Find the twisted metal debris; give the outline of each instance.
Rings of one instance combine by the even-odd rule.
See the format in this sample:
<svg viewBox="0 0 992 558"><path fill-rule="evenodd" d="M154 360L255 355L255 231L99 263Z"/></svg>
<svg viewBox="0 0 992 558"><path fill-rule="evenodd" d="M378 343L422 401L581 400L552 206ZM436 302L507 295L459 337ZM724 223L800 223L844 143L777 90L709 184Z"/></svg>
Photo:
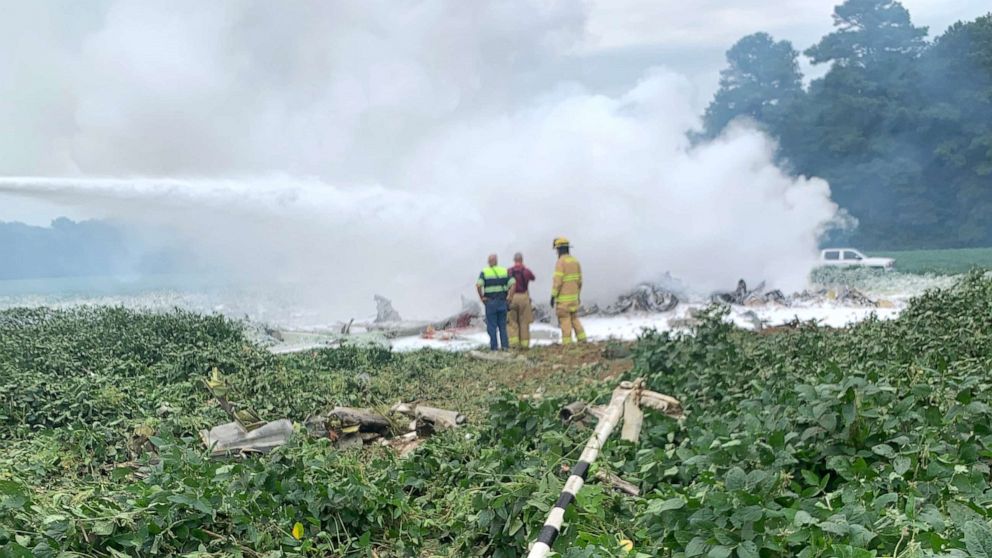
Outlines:
<svg viewBox="0 0 992 558"><path fill-rule="evenodd" d="M669 396L645 390L643 379L638 379L633 382L622 382L614 391L610 401L574 467L567 481L529 553L527 558L543 558L549 555L552 546L560 533L565 512L583 486L591 465L622 418L625 422L622 434L623 439L636 442L639 436L642 415L640 409L641 405L660 411L673 418L683 417L681 402Z"/></svg>

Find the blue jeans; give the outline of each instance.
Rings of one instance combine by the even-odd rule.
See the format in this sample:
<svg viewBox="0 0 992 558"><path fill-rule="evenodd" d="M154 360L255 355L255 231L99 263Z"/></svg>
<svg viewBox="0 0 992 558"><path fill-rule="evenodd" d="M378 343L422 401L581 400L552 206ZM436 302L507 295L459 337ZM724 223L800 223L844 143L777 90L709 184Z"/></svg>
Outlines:
<svg viewBox="0 0 992 558"><path fill-rule="evenodd" d="M507 349L509 345L508 341L507 322L508 305L506 299L490 299L485 303L485 307L487 330L490 340L490 348L494 351L498 350L500 346L497 339L497 332L503 349Z"/></svg>

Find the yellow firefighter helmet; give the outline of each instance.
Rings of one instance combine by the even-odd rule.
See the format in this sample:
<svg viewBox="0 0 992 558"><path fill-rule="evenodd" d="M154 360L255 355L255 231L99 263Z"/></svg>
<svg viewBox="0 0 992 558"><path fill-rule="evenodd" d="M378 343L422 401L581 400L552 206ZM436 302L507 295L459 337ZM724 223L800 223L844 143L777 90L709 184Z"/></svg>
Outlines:
<svg viewBox="0 0 992 558"><path fill-rule="evenodd" d="M567 238L563 237L556 237L553 242L553 249L556 249L564 247L569 247L570 244Z"/></svg>

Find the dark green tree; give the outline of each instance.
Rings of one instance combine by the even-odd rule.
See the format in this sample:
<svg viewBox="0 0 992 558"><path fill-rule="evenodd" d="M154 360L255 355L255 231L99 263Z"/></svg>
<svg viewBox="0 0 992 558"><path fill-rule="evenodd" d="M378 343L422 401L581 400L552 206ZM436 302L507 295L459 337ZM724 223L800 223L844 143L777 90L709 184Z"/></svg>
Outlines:
<svg viewBox="0 0 992 558"><path fill-rule="evenodd" d="M939 216L927 189L920 187L928 154L916 139L924 103L920 88L919 56L926 47L926 28L913 26L909 13L900 3L889 0L848 0L834 10L835 30L804 52L814 64L833 63L826 75L812 83L802 119L803 131L791 131L800 141L783 141L783 155L800 172L824 177L831 183L834 199L861 222L854 240L865 247L921 242L925 240Z"/></svg>
<svg viewBox="0 0 992 558"><path fill-rule="evenodd" d="M729 122L737 117L746 116L773 129L780 123L792 105L803 94L802 79L797 60L799 54L788 41L775 41L768 33L756 33L740 39L726 54L728 67L721 71L720 87L704 116L704 136L713 137L720 133Z"/></svg>
<svg viewBox="0 0 992 558"><path fill-rule="evenodd" d="M928 169L927 182L945 191L944 202L952 214L946 234L953 243L959 245L992 245L992 162L992 13L968 23L957 22L938 38L922 58L928 104L926 125L921 131L921 141L928 145L932 154L932 163Z"/></svg>
<svg viewBox="0 0 992 558"><path fill-rule="evenodd" d="M786 42L776 42L766 33L757 33L743 38L727 52L728 67L721 73L720 87L704 116L704 137L715 137L734 117L749 116L779 141L778 161L794 174L822 177L830 181L833 199L861 223L845 240L865 248L924 248L992 246L992 104L992 14L953 26L929 44L926 28L914 26L906 8L893 0L848 0L834 9L835 30L804 52L814 64L830 64L829 71L803 91L794 49Z"/></svg>
<svg viewBox="0 0 992 558"><path fill-rule="evenodd" d="M822 38L820 42L804 51L814 64L834 62L840 65L866 65L893 55L917 55L926 47L927 28L913 26L908 10L900 3L892 0L848 0L835 8L833 16L837 30Z"/></svg>

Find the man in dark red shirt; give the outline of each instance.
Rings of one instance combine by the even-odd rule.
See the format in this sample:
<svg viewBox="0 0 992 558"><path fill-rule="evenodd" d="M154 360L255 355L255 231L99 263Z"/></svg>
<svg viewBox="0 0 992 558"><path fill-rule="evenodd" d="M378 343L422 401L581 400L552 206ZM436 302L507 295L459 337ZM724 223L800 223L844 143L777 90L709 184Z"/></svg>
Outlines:
<svg viewBox="0 0 992 558"><path fill-rule="evenodd" d="M514 265L508 269L508 275L516 281L507 296L510 304L508 317L509 343L511 348L517 348L528 349L530 344L529 327L533 320L533 313L531 299L529 295L529 283L536 279L532 271L523 264L523 255L517 252L514 256Z"/></svg>

